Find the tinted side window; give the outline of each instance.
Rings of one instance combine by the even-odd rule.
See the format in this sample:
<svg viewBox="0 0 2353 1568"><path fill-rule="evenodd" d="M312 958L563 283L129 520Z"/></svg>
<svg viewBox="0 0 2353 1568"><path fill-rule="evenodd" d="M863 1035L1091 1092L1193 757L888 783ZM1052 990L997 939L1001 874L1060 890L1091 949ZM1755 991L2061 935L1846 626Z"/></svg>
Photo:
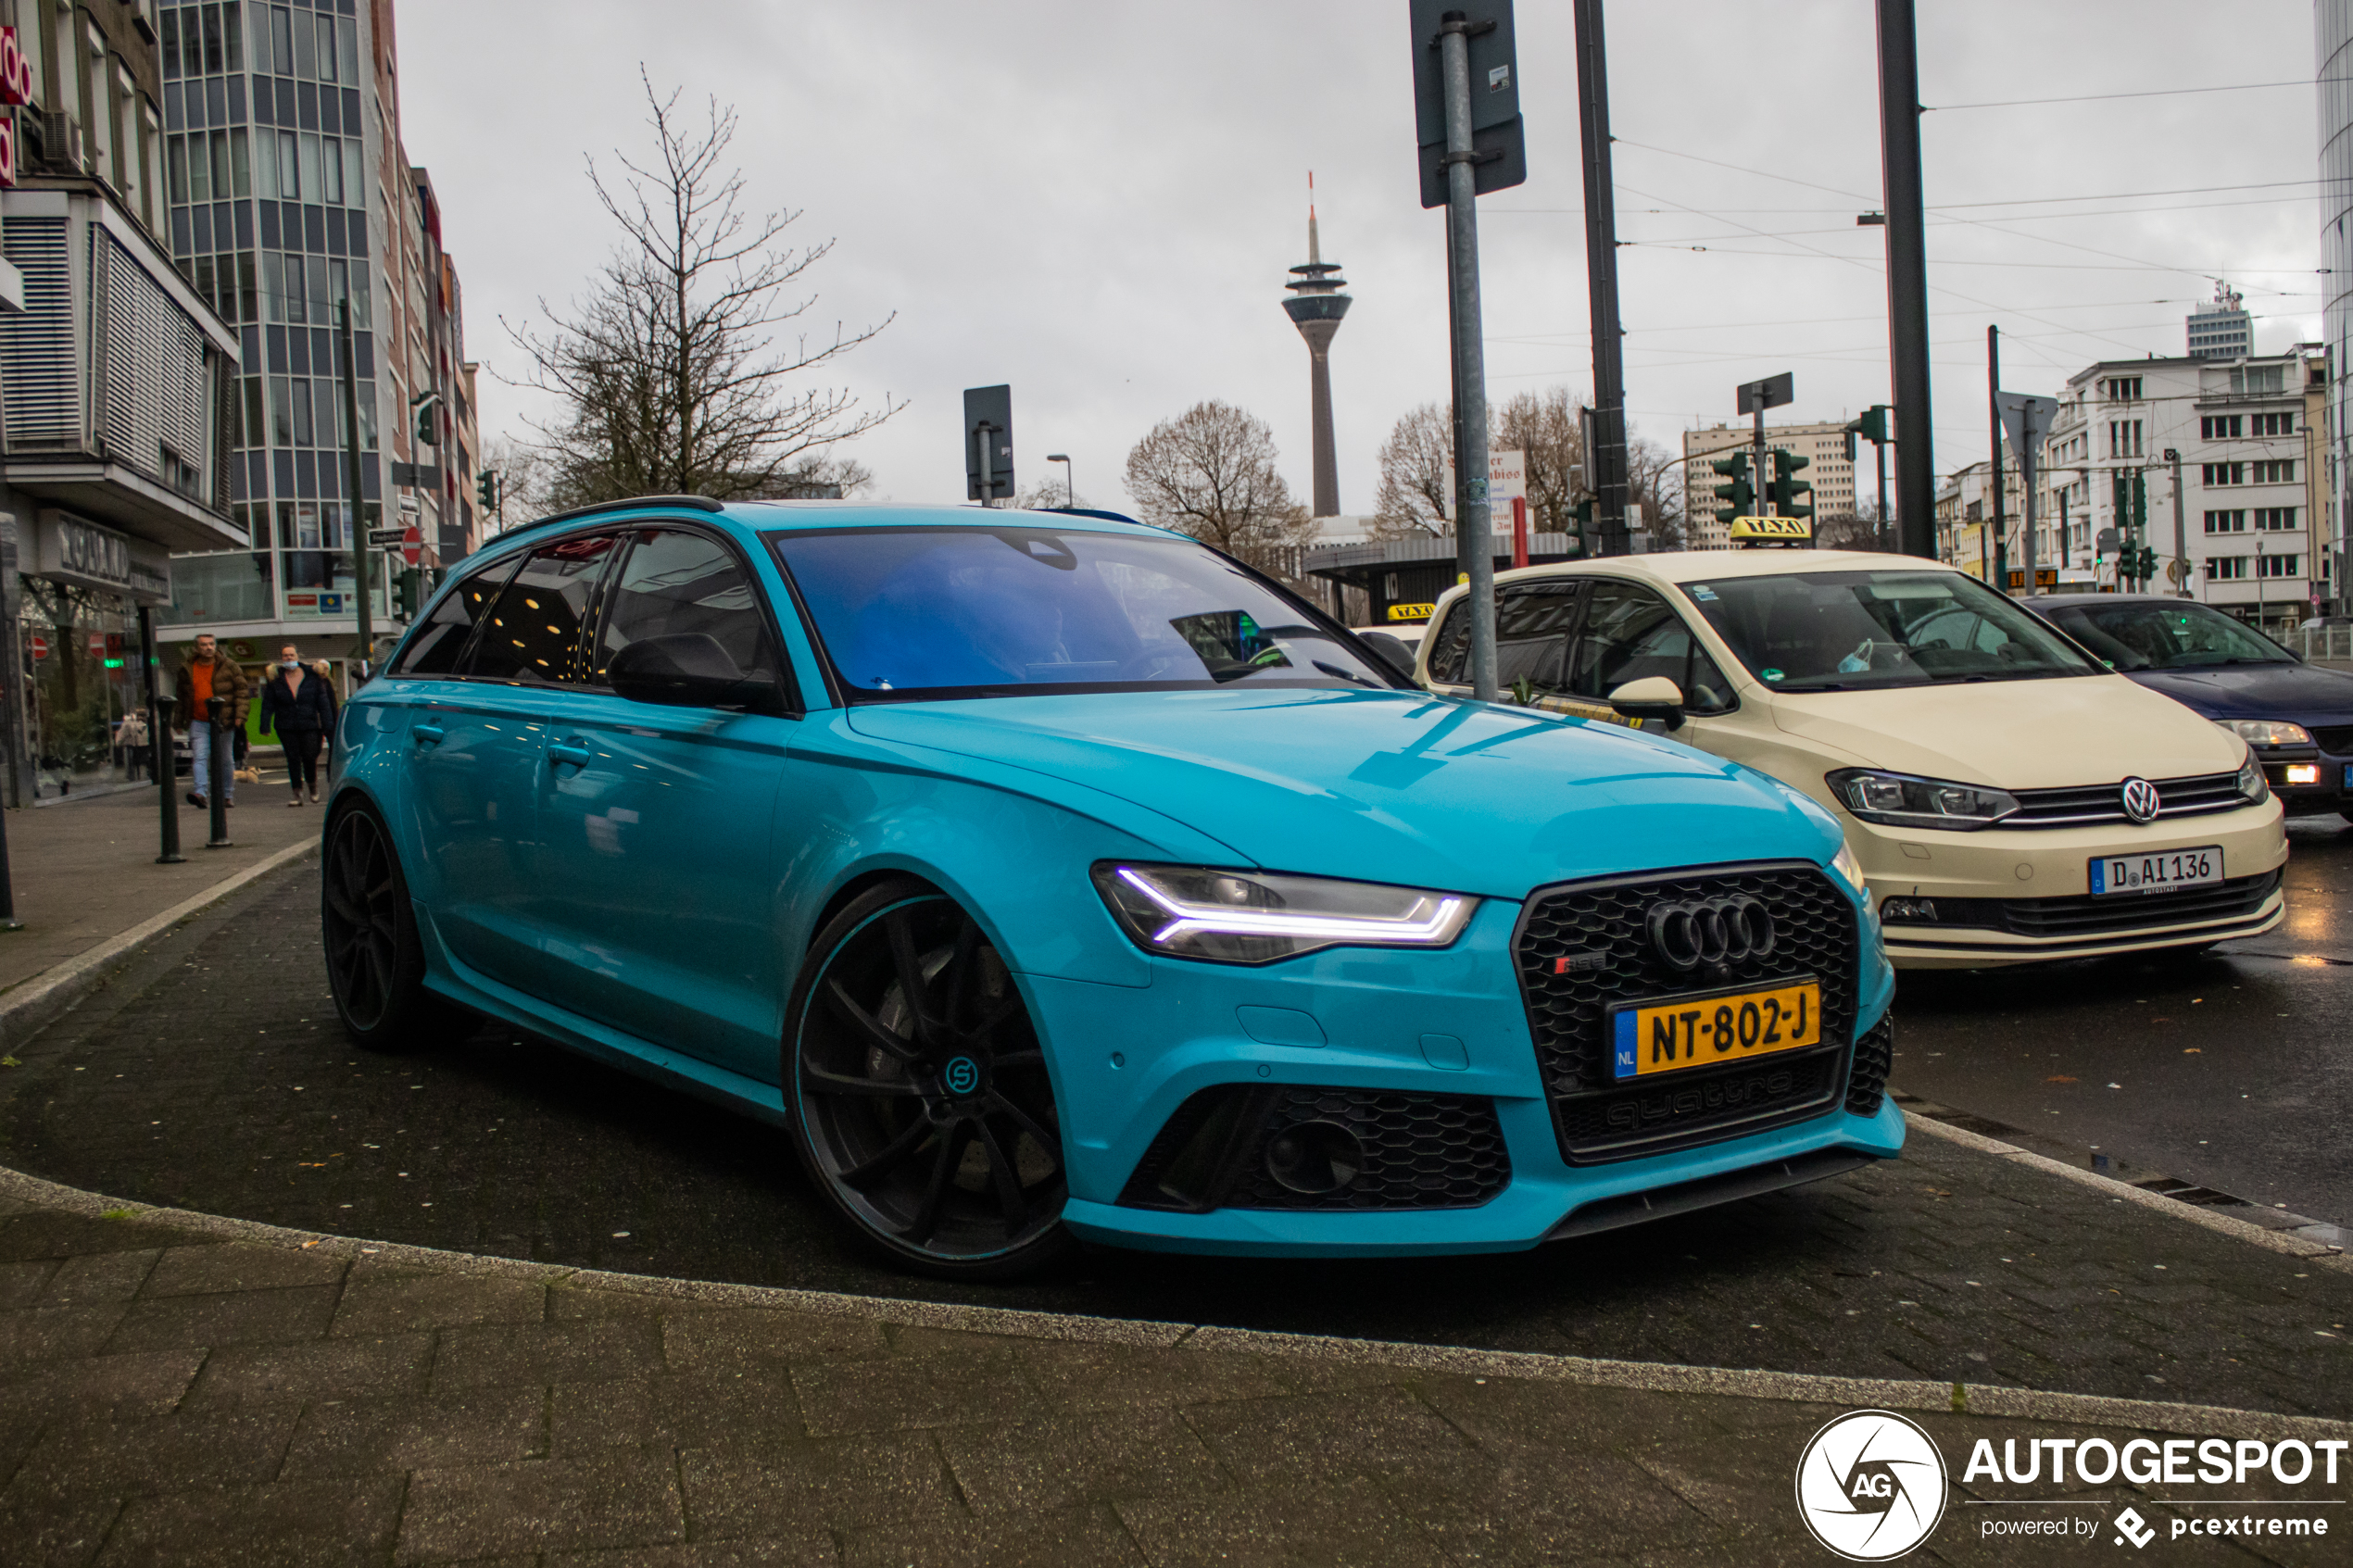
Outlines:
<svg viewBox="0 0 2353 1568"><path fill-rule="evenodd" d="M1497 605L1497 659L1499 686L1507 690L1524 677L1538 693L1552 694L1562 690L1567 633L1573 624L1582 584L1568 581L1513 583L1499 590ZM1430 680L1450 684L1470 684L1470 617L1466 601L1457 601L1436 633L1428 668Z"/></svg>
<svg viewBox="0 0 2353 1568"><path fill-rule="evenodd" d="M471 573L439 602L434 613L409 644L394 674L422 676L455 674L475 626L518 563L518 558L509 558Z"/></svg>
<svg viewBox="0 0 2353 1568"><path fill-rule="evenodd" d="M593 680L601 684L610 658L634 641L667 635L699 634L713 638L744 674L779 675L755 587L733 554L708 535L688 530L655 529L640 532L608 596L598 635Z"/></svg>
<svg viewBox="0 0 2353 1568"><path fill-rule="evenodd" d="M1579 634L1570 684L1571 695L1599 704L1612 692L1629 682L1655 675L1672 680L1684 693L1689 711L1704 714L1724 712L1735 707L1728 683L1708 655L1696 643L1684 621L1659 596L1646 588L1613 581L1594 583L1587 614Z"/></svg>
<svg viewBox="0 0 2353 1568"><path fill-rule="evenodd" d="M592 592L619 539L616 534L566 540L534 552L499 596L475 645L466 673L484 678L535 684L576 684L582 680L582 633Z"/></svg>

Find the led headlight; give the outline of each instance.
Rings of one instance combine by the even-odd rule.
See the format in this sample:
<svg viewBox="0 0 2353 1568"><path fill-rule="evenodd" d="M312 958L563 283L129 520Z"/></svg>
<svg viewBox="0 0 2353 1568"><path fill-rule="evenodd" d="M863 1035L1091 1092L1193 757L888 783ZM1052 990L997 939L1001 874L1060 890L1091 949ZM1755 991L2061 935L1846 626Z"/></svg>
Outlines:
<svg viewBox="0 0 2353 1568"><path fill-rule="evenodd" d="M2269 797L2269 787L2261 764L2251 752L2236 775L2235 785L2240 797L2248 805L2259 804Z"/></svg>
<svg viewBox="0 0 2353 1568"><path fill-rule="evenodd" d="M1466 896L1317 877L1239 872L1211 868L1103 862L1091 870L1097 888L1131 938L1149 950L1186 958L1232 963L1262 963L1333 946L1444 947L1463 930L1479 900Z"/></svg>
<svg viewBox="0 0 2353 1568"><path fill-rule="evenodd" d="M2312 738L2308 730L2297 724L2271 721L2219 720L2214 721L2218 727L2255 746L2297 746L2312 744Z"/></svg>
<svg viewBox="0 0 2353 1568"><path fill-rule="evenodd" d="M1830 772L1825 778L1836 798L1855 816L1866 822L1895 826L1969 831L1989 827L2019 809L2017 798L2006 792L1982 786L1861 769L1849 769Z"/></svg>
<svg viewBox="0 0 2353 1568"><path fill-rule="evenodd" d="M1869 896L1859 859L1850 846L1843 844L1831 864L1830 870L1868 903Z"/></svg>

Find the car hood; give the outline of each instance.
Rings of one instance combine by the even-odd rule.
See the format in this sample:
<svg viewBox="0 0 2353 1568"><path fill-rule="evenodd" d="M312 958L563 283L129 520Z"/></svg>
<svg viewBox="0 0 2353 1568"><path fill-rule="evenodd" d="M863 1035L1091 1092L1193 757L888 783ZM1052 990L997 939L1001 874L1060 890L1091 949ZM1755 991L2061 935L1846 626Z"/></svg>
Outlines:
<svg viewBox="0 0 2353 1568"><path fill-rule="evenodd" d="M2161 692L2209 718L2279 719L2296 721L2353 722L2353 675L2300 663L2226 666L2207 669L2133 671L2129 678L2150 690Z"/></svg>
<svg viewBox="0 0 2353 1568"><path fill-rule="evenodd" d="M1837 851L1838 828L1818 807L1751 770L1630 729L1518 709L1404 693L1227 692L1088 695L856 707L849 726L868 737L1006 763L1126 799L1199 830L1259 867L1517 898L1535 886L1569 878L1731 860L1802 858L1824 861Z"/></svg>
<svg viewBox="0 0 2353 1568"><path fill-rule="evenodd" d="M2120 675L1973 683L1863 691L1772 694L1773 721L1781 731L1863 764L1900 772L2013 789L2085 786L2136 776L2163 779L2231 771L2245 760L2245 745L2169 698Z"/></svg>

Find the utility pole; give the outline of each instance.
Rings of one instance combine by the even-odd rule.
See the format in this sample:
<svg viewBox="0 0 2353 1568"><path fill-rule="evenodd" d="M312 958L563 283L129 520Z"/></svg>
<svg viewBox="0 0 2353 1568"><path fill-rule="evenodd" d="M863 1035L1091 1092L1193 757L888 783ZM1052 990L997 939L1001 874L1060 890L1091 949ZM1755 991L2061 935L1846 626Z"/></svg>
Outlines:
<svg viewBox="0 0 2353 1568"><path fill-rule="evenodd" d="M1603 0L1574 0L1594 393L1594 451L1592 458L1602 556L1628 553L1627 510L1629 485L1628 442L1615 234L1614 191Z"/></svg>
<svg viewBox="0 0 2353 1568"><path fill-rule="evenodd" d="M362 469L356 393L356 356L351 301L347 294L339 306L346 440L346 470L351 510L349 523L355 564L355 583L358 596L357 623L358 677L362 682L372 673L372 596L371 566L373 547L362 517Z"/></svg>
<svg viewBox="0 0 2353 1568"><path fill-rule="evenodd" d="M1993 584L1997 591L2007 593L2007 555L2006 491L1999 383L1998 328L1989 323L1987 331L1989 433L1991 447L1992 510L1994 545Z"/></svg>
<svg viewBox="0 0 2353 1568"><path fill-rule="evenodd" d="M1893 388L1902 434L1897 455L1897 509L1901 552L1935 558L1933 449L1915 19L1912 0L1876 0Z"/></svg>

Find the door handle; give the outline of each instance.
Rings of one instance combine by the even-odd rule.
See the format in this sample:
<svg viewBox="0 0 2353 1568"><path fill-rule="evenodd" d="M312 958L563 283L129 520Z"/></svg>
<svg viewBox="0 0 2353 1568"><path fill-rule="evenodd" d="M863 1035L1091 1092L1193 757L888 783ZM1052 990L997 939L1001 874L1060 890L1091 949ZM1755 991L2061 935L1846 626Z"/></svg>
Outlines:
<svg viewBox="0 0 2353 1568"><path fill-rule="evenodd" d="M446 729L440 725L422 723L412 726L411 734L414 744L421 747L437 746L446 737Z"/></svg>
<svg viewBox="0 0 2353 1568"><path fill-rule="evenodd" d="M593 759L593 752L585 743L577 741L552 742L547 749L551 767L566 765L585 768Z"/></svg>

